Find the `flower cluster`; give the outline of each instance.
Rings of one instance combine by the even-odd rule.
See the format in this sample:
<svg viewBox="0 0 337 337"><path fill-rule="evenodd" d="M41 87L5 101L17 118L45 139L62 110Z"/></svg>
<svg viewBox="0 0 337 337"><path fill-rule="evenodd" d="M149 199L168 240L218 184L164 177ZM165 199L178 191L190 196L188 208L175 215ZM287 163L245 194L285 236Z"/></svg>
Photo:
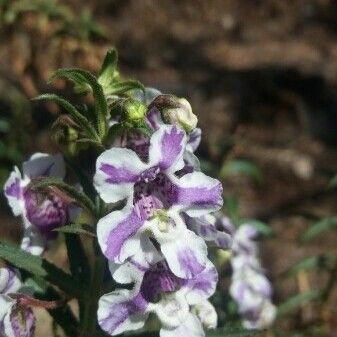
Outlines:
<svg viewBox="0 0 337 337"><path fill-rule="evenodd" d="M97 320L101 328L111 336L143 328L150 314L154 314L161 324L160 337L205 337L204 329L215 329L217 325L217 314L209 299L214 294L218 279L218 273L208 256L208 246L213 246L230 251L233 273L230 293L238 306L247 328L264 328L271 324L275 316L275 308L271 301L271 286L264 274L257 257L256 231L251 225L242 225L236 230L229 220L218 213L223 204L221 182L201 172L199 161L195 154L201 140L201 131L197 126L197 120L188 101L171 95L163 95L156 89L134 90L129 81L114 83L115 65L114 52L109 52L103 65L103 69L98 79L86 72L76 69L68 69L61 71L78 85L92 91L95 99L100 101L94 107L97 119L94 127L86 113L81 114L71 103L55 95L44 96L54 99L70 113L66 119L68 127L73 127L81 145L88 144L95 156L92 180L88 181L86 172L79 172L78 177L83 184L83 191L64 182L66 170L62 155L35 154L23 164L21 172L16 166L4 186L4 193L15 216L20 216L23 223L23 237L21 244L23 260L37 261L37 276L46 275L46 280L70 295L64 298L77 298L79 302L79 323L75 317L71 328L82 336L94 336L97 325L92 315L97 310ZM61 301L43 301L21 295L23 284L15 269L1 268L0 273L0 335L6 337L33 337L35 328L35 319L30 305L44 306L57 305L65 306L67 301L55 290ZM67 232L67 246L71 274L61 271L41 257L58 234L55 230ZM92 270L81 241L72 234L88 234L94 238L94 267ZM108 293L100 292L108 264L109 268L108 279L121 288ZM75 223L81 210L89 213L82 216L92 224ZM90 275L90 298L84 293L83 284ZM16 266L30 273L21 260ZM120 103L120 109L113 110ZM44 271L44 265L50 266ZM58 279L62 272L62 281ZM130 89L132 94L125 94Z"/></svg>
<svg viewBox="0 0 337 337"><path fill-rule="evenodd" d="M239 311L244 319L244 326L248 328L259 329L269 327L274 321L276 313L276 307L271 303L272 286L266 277L257 257L257 246L254 240L258 233L254 227L248 224L243 224L236 232L234 236L232 251L233 251L233 257L231 261L233 271L232 282L230 289L230 293L237 303L239 307Z"/></svg>
<svg viewBox="0 0 337 337"><path fill-rule="evenodd" d="M189 331L189 336L203 336L202 324L209 328L216 326L216 313L207 299L214 293L217 280L217 271L208 259L206 242L186 225L185 217L197 218L218 210L222 205L222 187L220 182L201 173L196 159L189 161L193 154L193 129L188 134L179 123L167 124L162 120L160 109L150 105L146 121L153 131L152 137L130 138L124 147L114 147L102 153L97 160L94 180L96 188L101 198L107 203L116 203L124 200L125 206L108 214L98 222L97 229L98 240L105 256L109 259L113 278L119 283L133 283L133 290L119 290L103 296L100 301L98 315L100 326L111 335L119 334L124 331L138 329L142 327L149 313L156 313L162 325L161 336L180 336Z"/></svg>
<svg viewBox="0 0 337 337"><path fill-rule="evenodd" d="M251 329L260 329L269 327L274 321L276 313L276 307L271 303L272 287L265 275L258 258L258 251L257 244L255 240L259 233L255 227L249 224L243 224L237 230L233 225L228 218L218 213L216 214L204 216L198 219L187 218L188 227L203 237L207 241L221 248L226 248L230 247L231 252L232 280L230 288L230 293L232 297L238 305L239 311L243 318L245 327Z"/></svg>

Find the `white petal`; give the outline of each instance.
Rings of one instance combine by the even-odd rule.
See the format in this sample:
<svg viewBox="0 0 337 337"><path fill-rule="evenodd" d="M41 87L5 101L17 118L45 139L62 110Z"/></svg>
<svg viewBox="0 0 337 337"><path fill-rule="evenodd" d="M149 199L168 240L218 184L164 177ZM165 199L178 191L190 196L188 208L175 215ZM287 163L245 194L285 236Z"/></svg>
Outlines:
<svg viewBox="0 0 337 337"><path fill-rule="evenodd" d="M51 155L43 153L34 153L29 160L23 163L23 175L27 178L32 179L43 176L51 177L55 177L59 178L64 179L65 175L65 165L62 154Z"/></svg>
<svg viewBox="0 0 337 337"><path fill-rule="evenodd" d="M184 131L177 126L167 125L162 125L157 131L153 133L150 141L149 156L149 162L152 166L159 165L162 171L165 171L173 173L183 168L184 166L183 154L185 149L186 143L186 135Z"/></svg>
<svg viewBox="0 0 337 337"><path fill-rule="evenodd" d="M17 216L21 214L22 214L24 207L24 201L22 197L22 185L21 174L17 167L13 168L15 169L11 173L8 179L4 185L4 193L8 201L8 203L12 209L14 215Z"/></svg>
<svg viewBox="0 0 337 337"><path fill-rule="evenodd" d="M160 331L160 337L204 337L205 335L202 325L198 318L193 314L189 313L185 320L181 325L174 329L168 329L163 327Z"/></svg>
<svg viewBox="0 0 337 337"><path fill-rule="evenodd" d="M21 288L22 284L18 273L12 269L8 268L0 268L0 294L4 295L5 294L14 293L18 291Z"/></svg>
<svg viewBox="0 0 337 337"><path fill-rule="evenodd" d="M125 289L112 292L101 297L99 301L98 312L98 321L101 328L109 334L113 336L122 333L126 331L137 330L143 327L148 315L147 310L148 303L138 294L137 295L134 291L124 290Z"/></svg>
<svg viewBox="0 0 337 337"><path fill-rule="evenodd" d="M37 256L41 256L45 250L47 245L47 242L45 238L32 226L27 226L25 227L22 241L21 242L21 249L33 255Z"/></svg>
<svg viewBox="0 0 337 337"><path fill-rule="evenodd" d="M140 238L141 233L140 230L144 222L138 216L134 209L129 204L121 210L112 212L99 220L97 227L97 237L102 251L107 258L117 263L122 263L129 257L133 256L133 255L142 253Z"/></svg>
<svg viewBox="0 0 337 337"><path fill-rule="evenodd" d="M133 190L135 182L137 181L141 173L149 167L146 164L142 162L135 152L124 148L112 148L112 149L105 151L98 157L96 165L96 173L94 179L95 187L103 200L108 203L116 202L129 197L133 197L134 190Z"/></svg>

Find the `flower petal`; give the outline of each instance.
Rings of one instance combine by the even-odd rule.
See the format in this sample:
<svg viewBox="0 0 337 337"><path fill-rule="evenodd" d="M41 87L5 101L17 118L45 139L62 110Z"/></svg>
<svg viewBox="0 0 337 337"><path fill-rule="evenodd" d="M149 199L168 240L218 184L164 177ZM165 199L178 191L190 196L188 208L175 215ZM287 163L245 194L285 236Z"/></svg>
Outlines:
<svg viewBox="0 0 337 337"><path fill-rule="evenodd" d="M6 294L13 293L17 292L20 288L22 284L18 275L13 269L9 268L0 268L0 294Z"/></svg>
<svg viewBox="0 0 337 337"><path fill-rule="evenodd" d="M187 293L186 294L186 298L189 304L192 305L197 304L212 296L215 291L216 285L218 281L218 274L213 264L209 260L207 265L203 272L199 274L194 278L187 281L185 285Z"/></svg>
<svg viewBox="0 0 337 337"><path fill-rule="evenodd" d="M197 316L191 313L189 313L182 324L176 328L172 329L167 329L169 328L162 327L160 331L160 337L202 337L206 336L201 323Z"/></svg>
<svg viewBox="0 0 337 337"><path fill-rule="evenodd" d="M141 234L140 241L141 249L141 253L134 255L128 259L125 263L121 264L117 264L111 261L109 263L109 269L115 281L121 284L126 284L134 282L141 280L145 272L151 268L151 266L162 260L163 258L156 249L152 243L147 236Z"/></svg>
<svg viewBox="0 0 337 337"><path fill-rule="evenodd" d="M24 204L22 197L21 174L17 167L16 168L15 166L14 171L12 171L9 177L4 186L4 193L12 210L14 215L17 216L21 214L23 210Z"/></svg>
<svg viewBox="0 0 337 337"><path fill-rule="evenodd" d="M200 216L220 209L223 203L222 194L222 187L221 182L206 175L201 172L195 172L184 175L179 179L171 175L170 177L177 190L174 196L176 200L172 200L172 204L181 209L184 209L187 214L192 217Z"/></svg>
<svg viewBox="0 0 337 337"><path fill-rule="evenodd" d="M65 165L62 154L51 155L44 153L36 153L31 156L29 160L23 163L23 173L24 177L31 179L37 178L42 176L49 177L55 177L59 178L64 179L65 175Z"/></svg>
<svg viewBox="0 0 337 337"><path fill-rule="evenodd" d="M141 252L140 239L140 233L138 233L144 222L139 217L133 208L128 207L128 205L121 210L112 212L99 220L97 227L97 235L100 246L105 256L115 262L120 263L124 262L128 257Z"/></svg>
<svg viewBox="0 0 337 337"><path fill-rule="evenodd" d="M201 141L201 138L202 132L200 128L195 128L190 134L189 132L187 143L187 150L191 152L195 152L197 148L198 148Z"/></svg>
<svg viewBox="0 0 337 337"><path fill-rule="evenodd" d="M26 224L24 231L23 238L21 242L21 249L33 255L37 256L41 256L45 250L47 245L47 240L32 226L30 226Z"/></svg>
<svg viewBox="0 0 337 337"><path fill-rule="evenodd" d="M127 290L119 290L102 296L99 301L98 312L98 321L100 326L104 331L113 336L127 331L139 329L143 327L148 315L147 310L148 303L145 300L141 295L135 295L134 292Z"/></svg>
<svg viewBox="0 0 337 337"><path fill-rule="evenodd" d="M148 166L144 163L143 163L136 153L131 150L124 148L113 148L102 153L98 158L96 164L96 173L94 179L95 186L102 199L106 202L116 202L128 197L132 197L134 184L138 179L140 175Z"/></svg>
<svg viewBox="0 0 337 337"><path fill-rule="evenodd" d="M162 171L168 171L173 173L183 168L184 166L183 154L185 149L186 143L186 135L184 131L176 126L168 125L162 125L152 136L150 142L149 157L149 161L152 166L158 165Z"/></svg>
<svg viewBox="0 0 337 337"><path fill-rule="evenodd" d="M155 131L158 130L161 125L164 125L164 123L161 117L161 114L158 108L156 107L152 107L147 113L146 117L146 121L149 126Z"/></svg>

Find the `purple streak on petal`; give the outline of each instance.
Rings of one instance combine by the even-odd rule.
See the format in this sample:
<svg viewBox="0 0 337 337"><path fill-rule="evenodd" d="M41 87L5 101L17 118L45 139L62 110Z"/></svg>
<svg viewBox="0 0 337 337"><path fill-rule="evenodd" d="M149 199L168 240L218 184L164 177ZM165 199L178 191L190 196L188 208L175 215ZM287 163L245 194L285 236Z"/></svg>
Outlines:
<svg viewBox="0 0 337 337"><path fill-rule="evenodd" d="M207 296L210 296L214 290L215 284L217 283L218 279L218 275L216 270L214 266L210 268L206 268L203 272L199 273L196 277L187 281L185 286L194 290L199 291L203 293Z"/></svg>
<svg viewBox="0 0 337 337"><path fill-rule="evenodd" d="M20 307L16 304L12 309L10 313L10 319L11 327L14 333L14 337L33 337L35 332L35 326L36 320L33 312L32 309L25 307Z"/></svg>
<svg viewBox="0 0 337 337"><path fill-rule="evenodd" d="M184 137L184 131L174 126L168 131L164 133L162 137L160 147L161 145L161 156L160 169L165 170L172 166L172 164L176 161L178 156L182 155L182 145L183 147L182 141Z"/></svg>
<svg viewBox="0 0 337 337"><path fill-rule="evenodd" d="M5 191L5 195L8 197L13 197L17 199L20 199L21 191L20 183L20 179L19 178L15 178L15 180L11 185L6 187Z"/></svg>
<svg viewBox="0 0 337 337"><path fill-rule="evenodd" d="M113 184L126 183L133 183L137 181L138 177L138 175L123 167L122 168L118 168L113 166L109 164L101 164L100 168L99 169L107 175L106 182L109 183Z"/></svg>
<svg viewBox="0 0 337 337"><path fill-rule="evenodd" d="M42 174L40 175L45 177L50 176L50 172L52 168L55 164L56 163L52 163L41 173Z"/></svg>
<svg viewBox="0 0 337 337"><path fill-rule="evenodd" d="M8 268L5 269L8 271L8 277L7 282L4 288L2 289L0 289L0 293L2 294L6 294L12 291L11 289L14 284L17 277L17 274L12 269Z"/></svg>
<svg viewBox="0 0 337 337"><path fill-rule="evenodd" d="M222 206L222 186L220 182L214 186L209 188L207 187L201 187L179 188L177 198L176 203L181 204L188 205L211 206Z"/></svg>
<svg viewBox="0 0 337 337"><path fill-rule="evenodd" d="M122 324L130 317L133 315L143 313L147 307L148 302L139 294L132 299L133 300L125 301L120 303L116 303L111 306L109 312L111 313L107 317L99 321L99 324L103 330L111 334Z"/></svg>
<svg viewBox="0 0 337 337"><path fill-rule="evenodd" d="M195 255L193 251L194 250L188 249L190 248L185 248L185 249L179 252L178 255L178 259L181 270L185 273L187 279L195 276L201 273L204 269L204 265L200 264Z"/></svg>
<svg viewBox="0 0 337 337"><path fill-rule="evenodd" d="M146 121L149 126L155 131L158 129L159 129L160 125L164 123L162 122L161 118L161 115L159 109L155 107L152 107L148 112L146 116Z"/></svg>
<svg viewBox="0 0 337 337"><path fill-rule="evenodd" d="M189 135L187 143L191 148L193 152L197 149L200 143L201 139L201 129L199 128L195 128Z"/></svg>
<svg viewBox="0 0 337 337"><path fill-rule="evenodd" d="M135 235L144 222L136 213L133 209L129 216L120 222L109 234L107 240L107 248L105 252L105 255L114 260L118 257L125 242L130 238Z"/></svg>

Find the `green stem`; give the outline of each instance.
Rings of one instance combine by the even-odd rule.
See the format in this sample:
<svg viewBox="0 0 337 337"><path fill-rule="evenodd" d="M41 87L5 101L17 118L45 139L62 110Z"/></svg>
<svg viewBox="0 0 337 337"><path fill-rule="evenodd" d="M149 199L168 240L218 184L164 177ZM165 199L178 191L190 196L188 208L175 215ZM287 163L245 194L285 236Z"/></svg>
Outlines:
<svg viewBox="0 0 337 337"><path fill-rule="evenodd" d="M97 314L98 302L101 292L103 280L105 265L105 259L101 254L99 250L96 250L96 256L93 274L89 291L90 295L84 305L83 320L81 323L81 328L80 337L91 337L95 335L96 326L97 322Z"/></svg>

